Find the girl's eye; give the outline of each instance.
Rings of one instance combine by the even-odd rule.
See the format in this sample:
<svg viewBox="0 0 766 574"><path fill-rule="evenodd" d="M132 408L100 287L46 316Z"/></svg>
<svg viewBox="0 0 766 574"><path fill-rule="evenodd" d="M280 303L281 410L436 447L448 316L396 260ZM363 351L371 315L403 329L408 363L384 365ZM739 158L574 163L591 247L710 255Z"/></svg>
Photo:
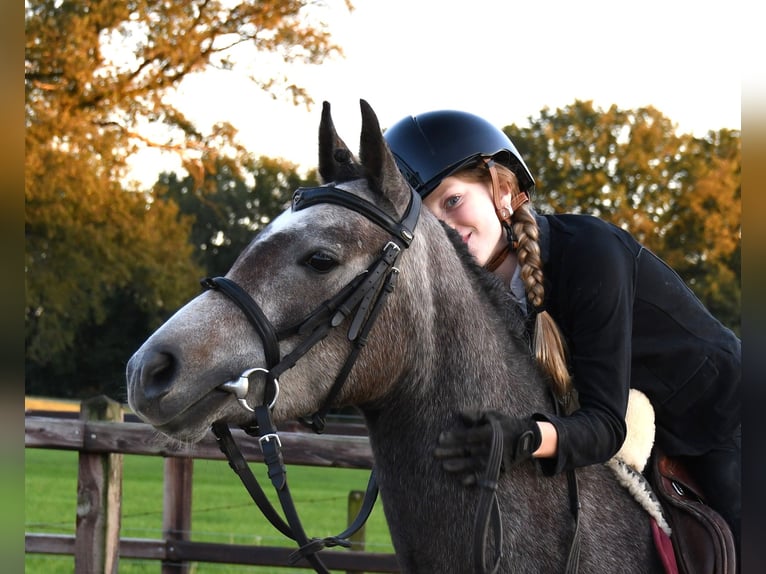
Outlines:
<svg viewBox="0 0 766 574"><path fill-rule="evenodd" d="M460 202L461 196L457 195L454 195L446 199L445 204L445 208L449 209L454 207Z"/></svg>
<svg viewBox="0 0 766 574"><path fill-rule="evenodd" d="M319 252L313 252L304 262L304 264L313 270L319 273L326 273L337 267L337 261L325 253Z"/></svg>

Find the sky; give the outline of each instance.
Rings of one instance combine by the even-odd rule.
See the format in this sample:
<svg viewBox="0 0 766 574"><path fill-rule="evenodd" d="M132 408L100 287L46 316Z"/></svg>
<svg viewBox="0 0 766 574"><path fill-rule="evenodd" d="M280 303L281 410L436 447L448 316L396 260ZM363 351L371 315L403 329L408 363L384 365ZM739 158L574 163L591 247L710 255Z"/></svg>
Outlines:
<svg viewBox="0 0 766 574"><path fill-rule="evenodd" d="M353 0L356 9L349 14L342 0L325 0L331 9L322 13L334 40L346 54L317 66L282 66L279 71L306 88L316 104L309 110L266 96L242 74L217 71L186 79L176 100L179 108L204 129L218 121L230 121L239 131L239 139L253 154L284 158L307 169L316 166L318 128L322 101L330 101L337 132L352 149L356 149L361 126L359 99L368 100L384 129L403 117L437 109L459 109L478 114L500 127L514 123L523 127L545 107L555 110L583 99L606 111L613 103L623 110L652 105L677 125L679 131L701 136L710 130L741 128L741 89L744 70L742 23L747 17L741 0L722 2L674 0L617 1L599 0L539 0L523 2L512 0ZM136 158L134 177L151 185L160 170L177 169L177 160L150 152Z"/></svg>

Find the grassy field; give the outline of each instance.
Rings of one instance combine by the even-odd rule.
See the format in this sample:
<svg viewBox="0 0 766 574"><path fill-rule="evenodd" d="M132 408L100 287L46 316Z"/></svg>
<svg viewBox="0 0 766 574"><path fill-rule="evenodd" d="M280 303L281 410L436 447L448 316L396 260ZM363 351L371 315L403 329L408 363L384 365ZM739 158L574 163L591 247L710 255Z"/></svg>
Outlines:
<svg viewBox="0 0 766 574"><path fill-rule="evenodd" d="M294 543L283 536L263 518L237 477L225 461L194 460L191 540L253 545L294 547ZM30 532L74 534L76 505L77 453L68 451L25 449L25 531ZM290 466L288 470L290 488L303 523L309 537L323 537L339 533L347 525L347 501L350 490L365 490L369 471L359 470ZM162 539L162 484L163 462L161 457L126 455L124 461L122 537ZM74 558L67 556L26 555L24 571L28 574L68 574L72 572ZM393 552L379 500L366 526L366 550L378 552ZM304 569L254 567L198 563L193 565L191 572L279 574L304 573L311 571ZM120 573L158 573L160 564L156 561L120 559ZM262 465L256 464L253 469L272 502L278 507Z"/></svg>

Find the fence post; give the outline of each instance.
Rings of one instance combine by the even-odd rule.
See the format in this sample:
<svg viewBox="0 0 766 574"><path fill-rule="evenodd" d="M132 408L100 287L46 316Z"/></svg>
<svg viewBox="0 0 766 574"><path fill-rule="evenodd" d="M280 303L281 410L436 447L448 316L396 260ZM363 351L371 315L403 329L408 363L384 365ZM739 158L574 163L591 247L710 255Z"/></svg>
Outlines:
<svg viewBox="0 0 766 574"><path fill-rule="evenodd" d="M103 454L80 452L78 463L76 530L74 554L75 574L116 574L118 569L121 511L123 455L110 453ZM80 419L84 421L123 421L123 411L120 404L102 395L81 402ZM84 445L96 437L86 436L82 438Z"/></svg>
<svg viewBox="0 0 766 574"><path fill-rule="evenodd" d="M164 459L163 527L163 537L166 542L169 555L174 555L173 542L179 540L190 541L191 521L193 458L185 458L169 457ZM171 559L162 561L162 574L188 574L190 566L188 562L176 561Z"/></svg>
<svg viewBox="0 0 766 574"><path fill-rule="evenodd" d="M348 499L347 522L349 527L358 514L362 506L364 499L364 491L353 490L349 492ZM352 549L362 551L365 549L365 539L366 523L360 529L349 537L349 540L352 544ZM348 571L347 574L361 574L361 571Z"/></svg>

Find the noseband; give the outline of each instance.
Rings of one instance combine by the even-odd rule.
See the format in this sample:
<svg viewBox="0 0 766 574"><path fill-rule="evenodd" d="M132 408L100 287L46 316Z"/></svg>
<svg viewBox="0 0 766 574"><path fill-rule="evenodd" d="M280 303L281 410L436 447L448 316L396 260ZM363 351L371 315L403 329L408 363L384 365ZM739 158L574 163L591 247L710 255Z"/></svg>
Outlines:
<svg viewBox="0 0 766 574"><path fill-rule="evenodd" d="M316 554L321 548L339 545L348 546L348 538L364 524L375 503L378 489L373 469L362 506L354 522L343 533L327 538L309 540L304 531L291 497L287 483L280 442L270 414L279 394L278 377L290 368L333 329L353 314L348 331L351 350L319 410L307 421L302 421L320 434L325 428L325 418L347 378L388 295L393 291L399 271L395 266L402 251L411 244L421 208L421 197L411 188L410 202L402 219L397 221L376 206L349 192L333 186L296 189L292 201L292 211L296 212L316 204L327 203L341 206L357 212L392 235L378 259L331 298L320 305L295 325L278 331L250 295L234 281L224 277L207 278L201 282L204 288L217 291L229 298L240 308L261 339L266 366L247 369L238 379L224 383L218 388L234 394L241 406L254 414L255 421L244 430L249 434L258 436L270 479L278 494L287 523L273 508L248 466L225 423L215 422L212 429L230 464L264 515L278 530L298 543L300 549L291 556L291 563L304 558L321 574L330 574ZM251 381L258 376L264 376L265 382L262 405L253 407L248 403L247 397ZM281 358L279 341L295 335L304 337L290 353Z"/></svg>

